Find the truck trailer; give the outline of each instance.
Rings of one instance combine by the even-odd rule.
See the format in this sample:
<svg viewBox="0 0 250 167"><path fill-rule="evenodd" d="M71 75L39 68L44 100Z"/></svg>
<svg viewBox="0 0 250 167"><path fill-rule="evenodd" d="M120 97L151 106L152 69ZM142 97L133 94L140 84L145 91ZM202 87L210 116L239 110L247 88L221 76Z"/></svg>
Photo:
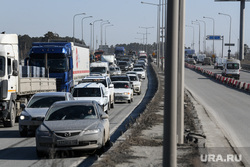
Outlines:
<svg viewBox="0 0 250 167"><path fill-rule="evenodd" d="M41 42L37 43L33 43L32 47L29 54L29 65L35 66L44 67L47 73L50 78L56 78L57 87L57 91L61 91L70 92L73 87L86 76L89 75L89 48L85 46L71 42Z"/></svg>
<svg viewBox="0 0 250 167"><path fill-rule="evenodd" d="M0 122L6 127L13 127L17 116L19 116L21 112L21 103L26 103L32 95L38 92L56 91L56 80L51 78L46 78L34 77L36 78L27 77L23 78L19 70L19 65L18 42L18 38L17 34L0 34Z"/></svg>

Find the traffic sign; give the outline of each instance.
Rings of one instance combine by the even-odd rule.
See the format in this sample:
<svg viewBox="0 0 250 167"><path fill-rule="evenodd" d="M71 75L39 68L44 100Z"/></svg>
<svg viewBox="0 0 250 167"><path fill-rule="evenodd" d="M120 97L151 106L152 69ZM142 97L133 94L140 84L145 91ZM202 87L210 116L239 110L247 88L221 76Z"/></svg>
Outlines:
<svg viewBox="0 0 250 167"><path fill-rule="evenodd" d="M235 44L233 43L225 43L225 46L235 46Z"/></svg>
<svg viewBox="0 0 250 167"><path fill-rule="evenodd" d="M222 36L218 35L207 35L206 40L221 40L222 38Z"/></svg>

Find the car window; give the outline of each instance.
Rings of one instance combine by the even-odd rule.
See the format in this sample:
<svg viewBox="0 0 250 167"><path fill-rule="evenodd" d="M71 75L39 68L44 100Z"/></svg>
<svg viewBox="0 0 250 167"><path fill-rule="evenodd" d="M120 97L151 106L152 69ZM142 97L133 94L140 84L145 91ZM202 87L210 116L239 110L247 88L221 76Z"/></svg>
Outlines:
<svg viewBox="0 0 250 167"><path fill-rule="evenodd" d="M51 96L47 97L41 96L34 96L30 101L27 107L28 108L47 108L51 106L54 102L59 101L65 101L65 97L63 96Z"/></svg>
<svg viewBox="0 0 250 167"><path fill-rule="evenodd" d="M131 81L138 81L138 78L135 76L129 76Z"/></svg>
<svg viewBox="0 0 250 167"><path fill-rule="evenodd" d="M65 120L71 120L88 119L96 119L97 117L96 111L95 111L93 106L74 105L65 106L62 106L58 105L60 106L55 106L49 109L48 114L47 113L45 120L48 121Z"/></svg>
<svg viewBox="0 0 250 167"><path fill-rule="evenodd" d="M100 88L75 88L73 91L73 97L101 97L101 95Z"/></svg>
<svg viewBox="0 0 250 167"><path fill-rule="evenodd" d="M114 88L129 88L129 84L127 83L114 83Z"/></svg>

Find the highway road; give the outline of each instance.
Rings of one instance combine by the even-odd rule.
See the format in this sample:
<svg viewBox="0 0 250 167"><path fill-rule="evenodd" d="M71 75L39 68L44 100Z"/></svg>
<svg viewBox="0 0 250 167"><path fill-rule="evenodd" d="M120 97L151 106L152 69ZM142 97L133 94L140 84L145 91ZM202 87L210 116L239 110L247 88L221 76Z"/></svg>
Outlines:
<svg viewBox="0 0 250 167"><path fill-rule="evenodd" d="M245 70L241 70L240 73L240 81L248 83L250 83L250 72ZM217 74L221 74L222 70L220 69L214 69L214 66L212 65L208 65L196 64L196 66L198 66L206 70L212 71L213 73Z"/></svg>
<svg viewBox="0 0 250 167"><path fill-rule="evenodd" d="M18 127L18 123L16 123L14 127L10 128L6 128L0 127L0 166L10 167L19 166L17 167L38 166L66 166L64 167L72 166L76 166L82 163L89 155L77 156L73 156L64 158L60 157L55 159L40 159L36 156L35 143L35 136L30 136L25 138L19 136ZM141 95L134 95L134 102L130 103L116 103L114 109L109 110L109 114L110 126L111 134L113 134L117 128L123 121L137 106L142 100L146 92L148 84L148 79L146 78L142 83L142 91Z"/></svg>
<svg viewBox="0 0 250 167"><path fill-rule="evenodd" d="M250 160L250 135L249 131L250 123L250 94L236 89L231 88L217 82L190 69L186 68L185 71L185 86L196 98L215 119L218 124L222 129L225 133L225 134L232 143L240 152L245 160ZM246 76L250 74L242 72L242 79ZM205 68L210 69L212 67L204 67Z"/></svg>

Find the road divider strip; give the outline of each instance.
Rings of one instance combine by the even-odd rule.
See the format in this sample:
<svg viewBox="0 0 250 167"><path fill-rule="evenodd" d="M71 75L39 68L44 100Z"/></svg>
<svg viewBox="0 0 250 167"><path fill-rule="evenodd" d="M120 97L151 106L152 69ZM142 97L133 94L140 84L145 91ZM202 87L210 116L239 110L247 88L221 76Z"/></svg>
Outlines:
<svg viewBox="0 0 250 167"><path fill-rule="evenodd" d="M198 66L186 63L185 62L185 67L186 67L202 74L210 77L218 81L223 84L239 89L247 91L250 91L250 83L248 83L242 82L233 78L225 77L220 74L216 74L211 71L203 69L203 68Z"/></svg>

